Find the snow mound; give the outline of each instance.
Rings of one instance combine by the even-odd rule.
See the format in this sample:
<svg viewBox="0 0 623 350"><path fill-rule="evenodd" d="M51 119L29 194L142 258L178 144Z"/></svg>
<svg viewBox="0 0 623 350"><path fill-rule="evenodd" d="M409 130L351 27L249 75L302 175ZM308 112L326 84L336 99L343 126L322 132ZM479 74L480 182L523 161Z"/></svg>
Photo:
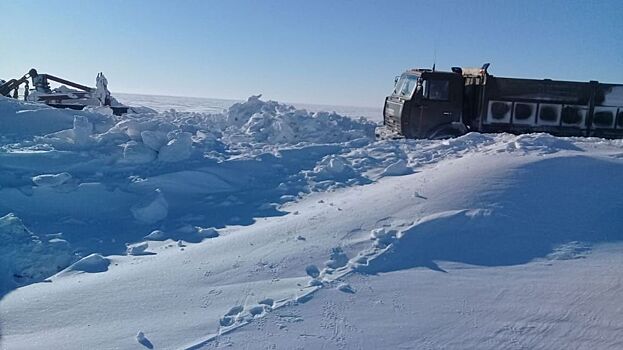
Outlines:
<svg viewBox="0 0 623 350"><path fill-rule="evenodd" d="M398 176L405 175L409 174L413 172L412 169L407 166L407 162L402 159L400 159L394 163L391 164L383 170L382 175L385 176Z"/></svg>
<svg viewBox="0 0 623 350"><path fill-rule="evenodd" d="M0 293L4 292L19 286L41 281L53 275L71 264L75 257L68 242L56 236L49 238L41 237L34 234L26 228L20 219L13 214L8 214L0 218Z"/></svg>
<svg viewBox="0 0 623 350"><path fill-rule="evenodd" d="M340 181L344 182L356 175L355 171L347 163L342 157L331 155L322 159L313 170L309 177L317 181L329 180Z"/></svg>
<svg viewBox="0 0 623 350"><path fill-rule="evenodd" d="M106 258L99 254L94 253L83 258L76 262L60 273L62 275L67 274L72 272L85 273L96 273L103 272L107 271L110 264L110 260Z"/></svg>
<svg viewBox="0 0 623 350"><path fill-rule="evenodd" d="M582 149L575 145L571 139L567 138L567 139L556 137L543 133L537 133L531 134L518 135L512 142L508 143L507 150L510 151L519 150L535 152L543 154L555 153L563 150L582 151Z"/></svg>
<svg viewBox="0 0 623 350"><path fill-rule="evenodd" d="M146 254L146 250L149 246L148 242L139 242L141 243L136 243L127 245L127 254L130 255L144 255Z"/></svg>
<svg viewBox="0 0 623 350"><path fill-rule="evenodd" d="M228 137L233 140L274 144L295 144L300 142L329 143L344 142L361 138L373 139L375 124L362 119L356 120L333 113L324 112L310 113L305 110L298 110L291 106L272 101L262 101L260 95L250 97L246 102L235 104L229 108L225 119L229 125L241 128L233 131Z"/></svg>

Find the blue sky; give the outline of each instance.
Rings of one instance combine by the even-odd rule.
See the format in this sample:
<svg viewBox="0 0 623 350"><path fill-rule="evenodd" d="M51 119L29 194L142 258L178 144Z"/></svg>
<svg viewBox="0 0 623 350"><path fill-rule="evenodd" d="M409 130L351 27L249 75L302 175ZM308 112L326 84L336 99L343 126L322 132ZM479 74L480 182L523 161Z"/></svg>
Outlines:
<svg viewBox="0 0 623 350"><path fill-rule="evenodd" d="M262 93L265 97L282 101L379 107L392 87L394 76L411 67L430 67L435 57L437 69L447 69L451 66L479 66L485 62L492 62L490 73L501 76L601 81L623 83L623 1L351 1L247 0L199 1L111 0L105 1L42 0L38 1L0 1L0 78L6 79L20 76L32 68L93 86L97 72L104 71L114 92L243 99L252 94Z"/></svg>

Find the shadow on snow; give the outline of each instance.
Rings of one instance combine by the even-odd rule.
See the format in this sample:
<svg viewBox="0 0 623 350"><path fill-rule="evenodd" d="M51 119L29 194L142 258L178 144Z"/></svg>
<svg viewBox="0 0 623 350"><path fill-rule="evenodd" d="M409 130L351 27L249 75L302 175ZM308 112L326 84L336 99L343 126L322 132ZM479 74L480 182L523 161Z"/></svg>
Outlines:
<svg viewBox="0 0 623 350"><path fill-rule="evenodd" d="M504 266L524 264L538 258L569 259L584 257L592 244L623 241L623 187L621 183L623 171L623 163L580 156L547 159L519 168L500 191L481 194L483 208L494 207L490 210L460 210L419 222L405 233L389 251L373 261L362 272L367 273L378 273L418 267L426 267L443 272L435 261L447 261L484 266Z"/></svg>

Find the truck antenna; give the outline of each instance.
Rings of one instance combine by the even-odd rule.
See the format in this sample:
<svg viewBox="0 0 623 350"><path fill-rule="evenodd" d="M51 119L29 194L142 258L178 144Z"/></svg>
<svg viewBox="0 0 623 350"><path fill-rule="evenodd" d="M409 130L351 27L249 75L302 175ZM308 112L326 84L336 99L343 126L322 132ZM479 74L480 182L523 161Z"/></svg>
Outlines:
<svg viewBox="0 0 623 350"><path fill-rule="evenodd" d="M434 38L434 43L433 62L432 69L433 73L435 71L437 55L438 45L439 40L438 39L438 32L440 31L436 31Z"/></svg>

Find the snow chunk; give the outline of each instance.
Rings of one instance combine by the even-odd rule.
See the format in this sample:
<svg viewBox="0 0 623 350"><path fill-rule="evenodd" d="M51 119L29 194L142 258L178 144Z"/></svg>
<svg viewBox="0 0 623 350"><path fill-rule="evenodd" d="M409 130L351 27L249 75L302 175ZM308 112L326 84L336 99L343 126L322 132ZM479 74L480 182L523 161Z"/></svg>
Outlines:
<svg viewBox="0 0 623 350"><path fill-rule="evenodd" d="M143 203L135 205L131 209L133 215L135 219L143 223L152 224L157 222L166 218L168 214L168 203L159 189L156 189L150 199L149 199Z"/></svg>
<svg viewBox="0 0 623 350"><path fill-rule="evenodd" d="M9 214L0 218L0 292L24 285L41 281L70 265L76 259L68 242L55 236L54 238L47 240L34 234L26 228L20 219L13 214Z"/></svg>
<svg viewBox="0 0 623 350"><path fill-rule="evenodd" d="M145 239L157 241L161 241L166 239L166 233L160 230L154 230L149 234L144 237Z"/></svg>
<svg viewBox="0 0 623 350"><path fill-rule="evenodd" d="M89 121L87 117L83 116L74 116L73 135L73 139L75 143L83 145L89 143L91 140L91 135L93 131L93 124Z"/></svg>
<svg viewBox="0 0 623 350"><path fill-rule="evenodd" d="M86 116L74 116L73 125L72 129L63 130L40 137L35 137L35 140L50 144L59 149L82 149L93 144L94 140L91 135L93 132L93 125Z"/></svg>
<svg viewBox="0 0 623 350"><path fill-rule="evenodd" d="M165 162L176 162L184 160L189 158L192 152L192 135L187 132L183 132L178 134L171 140L165 145L160 148L158 155L158 160Z"/></svg>
<svg viewBox="0 0 623 350"><path fill-rule="evenodd" d="M572 241L567 243L556 246L551 253L545 257L549 260L568 260L584 258L591 252L591 248L590 244L583 242L576 241Z"/></svg>
<svg viewBox="0 0 623 350"><path fill-rule="evenodd" d="M413 172L411 168L407 166L407 164L405 160L404 159L400 159L394 163L391 164L384 169L381 175L384 176L400 176L410 174Z"/></svg>
<svg viewBox="0 0 623 350"><path fill-rule="evenodd" d="M107 271L110 264L110 260L106 258L99 254L94 253L83 258L73 264L63 271L63 273L73 272L96 273L103 272Z"/></svg>
<svg viewBox="0 0 623 350"><path fill-rule="evenodd" d="M532 134L524 134L517 136L508 145L506 151L523 150L543 154L550 154L565 150L576 151L581 151L581 149L574 144L570 139L566 139L553 136L549 134L541 133L536 133Z"/></svg>
<svg viewBox="0 0 623 350"><path fill-rule="evenodd" d="M139 164L148 163L153 161L157 158L157 153L152 149L148 147L141 143L134 141L129 141L124 145L123 156L123 161L127 163Z"/></svg>
<svg viewBox="0 0 623 350"><path fill-rule="evenodd" d="M68 172L64 172L57 174L44 174L33 177L32 180L37 186L44 187L52 187L61 185L69 181L72 177Z"/></svg>
<svg viewBox="0 0 623 350"><path fill-rule="evenodd" d="M144 255L146 250L148 247L148 242L139 242L141 243L129 244L127 245L127 249L126 251L128 255Z"/></svg>
<svg viewBox="0 0 623 350"><path fill-rule="evenodd" d="M308 177L316 181L331 180L344 182L353 177L356 177L356 173L351 166L350 167L343 158L335 155L330 155L323 158L315 167L312 172Z"/></svg>
<svg viewBox="0 0 623 350"><path fill-rule="evenodd" d="M143 144L148 147L155 151L159 151L161 147L167 143L167 137L166 133L159 131L144 130L140 133Z"/></svg>
<svg viewBox="0 0 623 350"><path fill-rule="evenodd" d="M397 231L393 230L387 230L384 228L379 228L371 231L371 239L375 241L374 244L378 247L384 247L392 243L396 240Z"/></svg>

